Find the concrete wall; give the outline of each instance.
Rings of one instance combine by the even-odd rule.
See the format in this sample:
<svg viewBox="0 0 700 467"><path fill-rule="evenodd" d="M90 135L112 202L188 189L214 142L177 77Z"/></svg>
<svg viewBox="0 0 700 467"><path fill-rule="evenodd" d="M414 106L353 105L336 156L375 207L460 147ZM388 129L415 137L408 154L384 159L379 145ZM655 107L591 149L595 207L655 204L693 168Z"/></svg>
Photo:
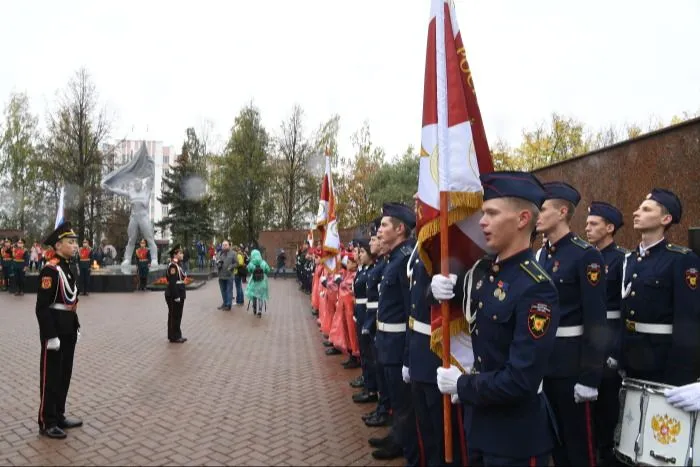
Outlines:
<svg viewBox="0 0 700 467"><path fill-rule="evenodd" d="M623 212L625 224L616 236L617 243L627 248L633 248L638 244L639 238L632 228L632 214L653 187L669 189L678 195L683 205L682 224L673 226L666 235L674 243L688 245L688 228L700 226L700 118L689 121L654 132L535 171L536 175L542 182L560 180L569 183L580 191L582 198L573 221L572 230L585 238L584 231L588 205L594 200L610 202Z"/></svg>

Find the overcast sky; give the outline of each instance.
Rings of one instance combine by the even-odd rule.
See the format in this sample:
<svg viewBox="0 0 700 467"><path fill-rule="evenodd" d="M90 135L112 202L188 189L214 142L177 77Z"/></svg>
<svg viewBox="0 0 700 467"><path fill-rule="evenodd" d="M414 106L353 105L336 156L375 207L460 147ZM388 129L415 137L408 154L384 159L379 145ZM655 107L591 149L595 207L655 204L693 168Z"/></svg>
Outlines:
<svg viewBox="0 0 700 467"><path fill-rule="evenodd" d="M252 99L260 109L266 127L275 133L295 102L303 106L309 131L336 112L341 116L340 151L350 152L350 135L368 119L374 142L392 155L402 152L408 144L419 145L429 0L356 0L110 1L43 1L9 1L0 3L0 97L4 106L12 90L28 92L34 112L43 117L53 104L54 95L81 65L89 69L103 102L114 116L112 137L157 139L180 148L187 126L201 127L208 119L223 142L240 108ZM538 0L456 0L457 13L490 143L501 137L516 145L523 127L532 126L554 111L576 117L594 127L629 122L647 122L652 115L667 121L676 113L700 110L700 0L591 0L585 1Z"/></svg>

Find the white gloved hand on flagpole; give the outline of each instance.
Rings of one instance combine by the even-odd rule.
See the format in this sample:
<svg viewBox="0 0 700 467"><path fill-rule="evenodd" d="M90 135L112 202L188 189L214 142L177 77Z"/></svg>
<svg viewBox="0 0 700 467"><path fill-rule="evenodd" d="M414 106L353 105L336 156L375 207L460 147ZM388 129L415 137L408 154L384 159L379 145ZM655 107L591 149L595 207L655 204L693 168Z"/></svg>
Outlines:
<svg viewBox="0 0 700 467"><path fill-rule="evenodd" d="M457 274L450 274L449 277L440 274L436 274L432 277L431 284L431 290L434 297L438 300L450 300L455 297L454 290L457 280Z"/></svg>

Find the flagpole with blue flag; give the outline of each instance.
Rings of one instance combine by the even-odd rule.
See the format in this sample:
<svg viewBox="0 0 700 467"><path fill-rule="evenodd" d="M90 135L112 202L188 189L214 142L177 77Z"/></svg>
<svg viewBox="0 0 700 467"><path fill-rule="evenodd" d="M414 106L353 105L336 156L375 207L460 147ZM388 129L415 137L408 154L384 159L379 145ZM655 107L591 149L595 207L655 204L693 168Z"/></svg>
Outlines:
<svg viewBox="0 0 700 467"><path fill-rule="evenodd" d="M60 192L59 201L57 212L56 216L54 229L55 229L64 222L64 187L62 187Z"/></svg>

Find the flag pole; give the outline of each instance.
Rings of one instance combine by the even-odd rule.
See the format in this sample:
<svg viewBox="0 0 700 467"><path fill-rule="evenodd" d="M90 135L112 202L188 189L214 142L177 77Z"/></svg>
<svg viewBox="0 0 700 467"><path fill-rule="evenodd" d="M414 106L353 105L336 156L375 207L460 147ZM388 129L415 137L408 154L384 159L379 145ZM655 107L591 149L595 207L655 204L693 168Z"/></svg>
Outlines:
<svg viewBox="0 0 700 467"><path fill-rule="evenodd" d="M449 227L448 218L448 209L449 193L444 191L440 191L440 273L449 277L449 254L448 231ZM445 462L449 463L453 462L451 402L451 396L448 394L443 394L443 413ZM450 308L449 301L441 301L442 354L442 366L449 369L450 363L450 330L449 326L450 316Z"/></svg>

